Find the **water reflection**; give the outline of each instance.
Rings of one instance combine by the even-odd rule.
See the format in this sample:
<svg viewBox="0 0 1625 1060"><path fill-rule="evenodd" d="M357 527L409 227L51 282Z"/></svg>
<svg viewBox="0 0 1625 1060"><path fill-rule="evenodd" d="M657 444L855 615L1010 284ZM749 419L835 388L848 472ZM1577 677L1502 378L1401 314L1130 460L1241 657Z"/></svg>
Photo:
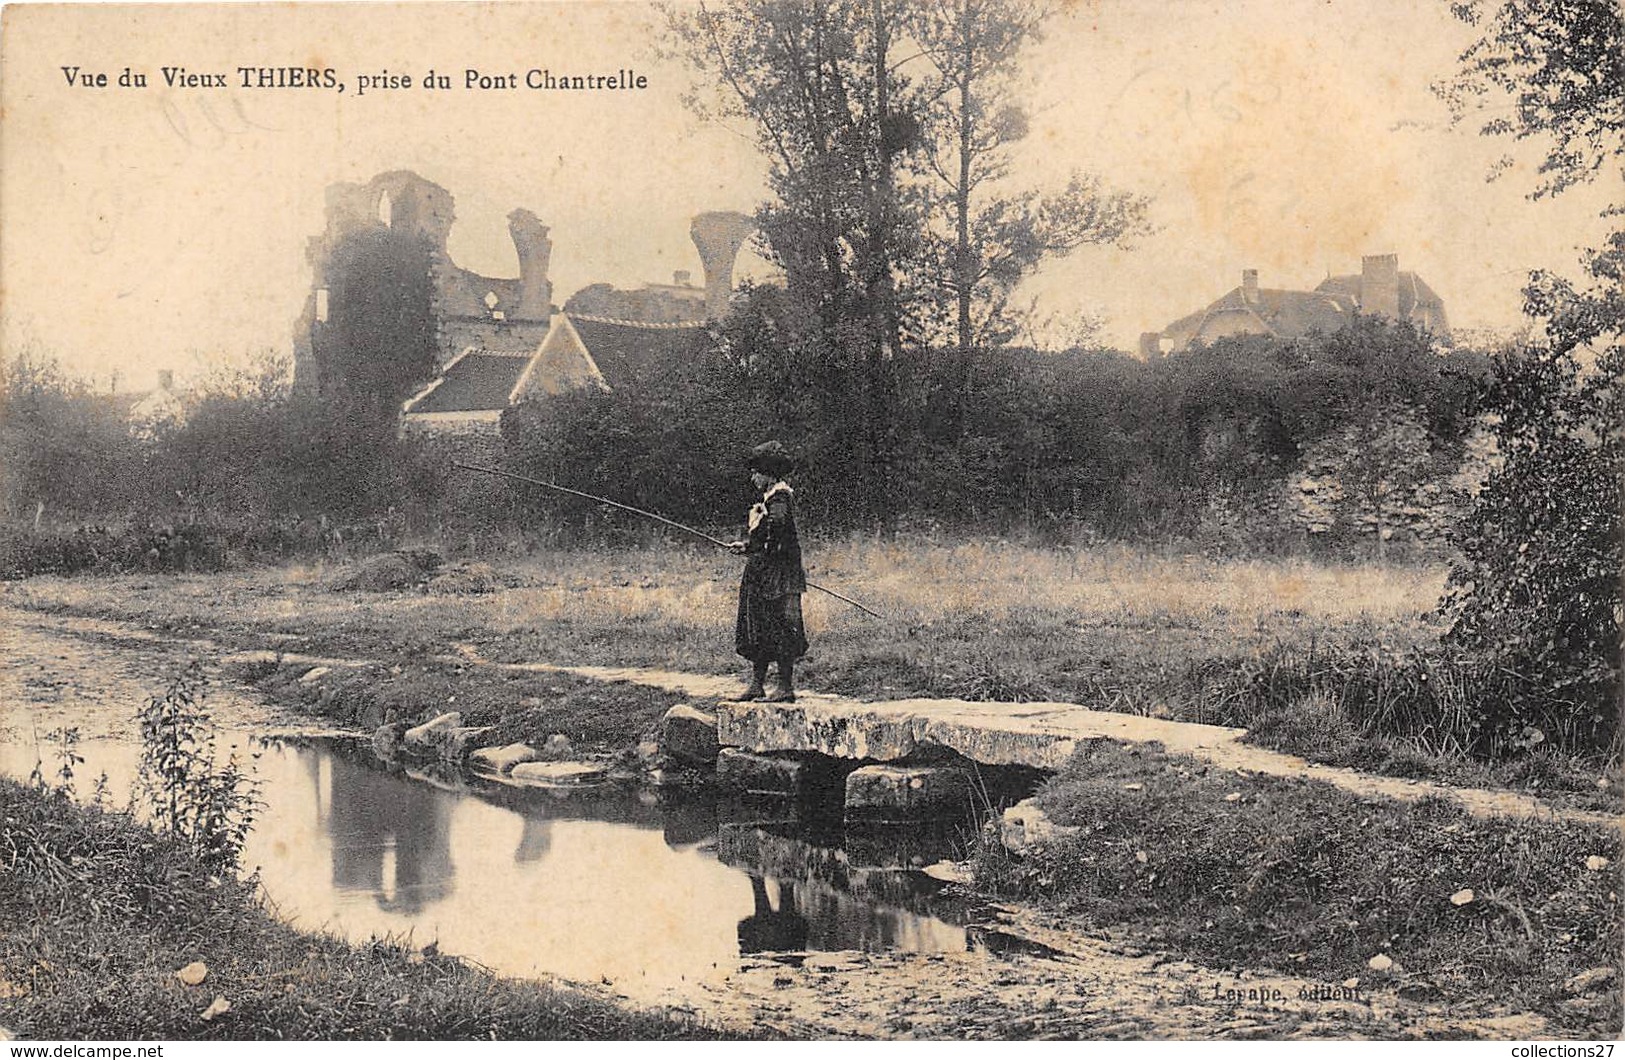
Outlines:
<svg viewBox="0 0 1625 1060"><path fill-rule="evenodd" d="M244 868L258 871L273 908L298 928L333 931L355 941L384 936L429 942L507 975L551 974L589 982L610 979L619 990L655 1001L672 987L733 972L741 954L770 950L853 949L964 950L967 934L915 873L898 868L941 856L922 831L882 838L812 832L780 804L719 806L714 799L649 794L612 785L568 792L527 789L446 775L423 779L375 761L364 744L269 747L258 762L265 806L244 849ZM83 746L86 777L107 768L118 785L134 775L135 747L119 741L92 741ZM0 745L0 770L21 778L33 767L33 750Z"/></svg>
<svg viewBox="0 0 1625 1060"><path fill-rule="evenodd" d="M795 884L774 880L779 894L777 909L769 897L766 879L752 875L751 884L755 910L753 914L739 921L737 931L740 953L751 954L772 951L801 950L807 947L810 932L808 920L797 911Z"/></svg>
<svg viewBox="0 0 1625 1060"><path fill-rule="evenodd" d="M452 895L455 869L451 854L450 827L456 796L424 785L404 784L389 774L337 757L330 757L327 773L326 830L331 842L332 883L337 889L369 893L383 911L412 915ZM316 751L304 750L299 756L315 758Z"/></svg>
<svg viewBox="0 0 1625 1060"><path fill-rule="evenodd" d="M742 953L784 949L940 952L966 948L966 929L947 920L954 912L936 896L942 885L895 866L867 864L853 853L866 847L850 844L857 834L847 836L848 846L829 846L797 835L795 822L766 822L758 824L725 823L718 832L718 860L751 873L754 911L738 925ZM928 829L909 830L919 844L932 834ZM945 833L936 840L945 846L954 840Z"/></svg>

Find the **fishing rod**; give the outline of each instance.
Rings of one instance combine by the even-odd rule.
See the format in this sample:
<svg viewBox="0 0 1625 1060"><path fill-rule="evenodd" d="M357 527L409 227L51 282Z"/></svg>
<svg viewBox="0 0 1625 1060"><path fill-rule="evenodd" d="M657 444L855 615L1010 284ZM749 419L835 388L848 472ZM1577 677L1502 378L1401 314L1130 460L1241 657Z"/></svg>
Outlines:
<svg viewBox="0 0 1625 1060"><path fill-rule="evenodd" d="M604 497L500 469L454 462L452 466L462 470L489 474L545 488L636 514L697 537L721 548L730 549L731 544L694 528L649 511ZM808 580L807 586L848 604L875 618L886 621L886 617L850 597Z"/></svg>

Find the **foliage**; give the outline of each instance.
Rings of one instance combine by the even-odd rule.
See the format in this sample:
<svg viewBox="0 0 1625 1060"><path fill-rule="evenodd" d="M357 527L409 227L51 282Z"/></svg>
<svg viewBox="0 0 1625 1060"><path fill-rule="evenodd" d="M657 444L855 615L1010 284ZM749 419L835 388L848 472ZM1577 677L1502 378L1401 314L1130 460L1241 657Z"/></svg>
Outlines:
<svg viewBox="0 0 1625 1060"><path fill-rule="evenodd" d="M352 233L333 251L326 269L330 314L314 351L319 390L327 403L343 409L339 421L360 420L364 429L379 437L393 434L400 405L419 387L434 377L436 365L431 248L426 238L389 228Z"/></svg>
<svg viewBox="0 0 1625 1060"><path fill-rule="evenodd" d="M0 578L91 570L217 570L232 558L328 553L366 541L390 545L409 523L432 525L443 517L448 495L422 446L355 414L349 405L315 394L289 392L284 363L273 358L241 372L213 372L205 388L189 392L185 419L152 433L133 433L123 411L129 396L92 393L83 383L66 377L53 361L29 352L14 359L0 376L0 485L6 520L0 528Z"/></svg>
<svg viewBox="0 0 1625 1060"><path fill-rule="evenodd" d="M104 398L91 393L83 383L67 378L53 361L35 351L24 351L0 367L0 487L8 520L29 519L37 526L43 516L120 512L148 497L143 456L131 443L126 426Z"/></svg>
<svg viewBox="0 0 1625 1060"><path fill-rule="evenodd" d="M1601 246L1584 253L1585 287L1544 271L1533 272L1525 291L1525 315L1544 324L1544 336L1498 357L1484 406L1499 418L1496 435L1503 462L1486 484L1457 538L1463 559L1453 572L1443 606L1453 620L1450 639L1517 676L1515 694L1485 705L1485 723L1516 731L1535 714L1560 717L1562 725L1597 746L1617 741L1621 678L1622 569L1621 487L1625 470L1625 406L1621 393L1625 369L1625 233L1616 229ZM1618 164L1625 145L1625 12L1611 0L1471 0L1457 5L1457 14L1484 30L1443 92L1459 108L1492 94L1514 98L1513 116L1491 119L1484 134L1544 140L1549 148L1533 198L1565 191Z"/></svg>
<svg viewBox="0 0 1625 1060"><path fill-rule="evenodd" d="M1009 303L1016 286L1045 260L1091 242L1114 243L1142 225L1145 201L1109 190L1099 178L1076 173L1062 189L1004 188L1009 146L1026 134L1014 70L1022 47L1037 37L1042 7L1019 0L964 0L947 8L912 0L742 0L671 15L671 49L709 80L690 100L702 116L747 123L768 161L771 198L757 213L766 253L785 270L785 291L746 310L757 319L769 312L785 356L768 361L800 366L780 379L781 388L822 392L845 430L818 441L825 465L849 483L846 495L866 523L892 527L898 517L895 479L909 468L898 449L908 444L907 424L928 392L957 430L968 430L972 365L1015 330ZM816 425L820 401L803 399L795 425ZM919 363L940 358L945 363L922 374Z"/></svg>
<svg viewBox="0 0 1625 1060"><path fill-rule="evenodd" d="M1460 459L1485 361L1469 353L1434 354L1425 336L1406 326L1368 321L1356 333L1291 342L1260 338L1234 339L1147 363L1105 350L1049 355L1011 348L983 351L969 367L929 354L908 354L892 365L899 393L887 496L900 526L1039 531L1064 539L1077 534L1193 533L1202 509L1201 497L1219 488L1259 494L1282 490L1309 450L1343 441L1350 473L1366 468L1369 497L1349 500L1352 509L1393 508L1410 485L1447 479ZM505 456L513 470L618 499L702 527L732 522L750 499L735 457L757 439L774 434L798 450L804 460L794 479L809 527L823 532L866 525L851 443L852 393L839 384L817 385L818 371L804 363L781 291L753 289L739 312L723 324L724 346L674 370L661 390L568 395L524 403L504 417ZM522 503L554 526L607 525L593 506L530 492ZM1367 446L1360 433L1375 430L1393 446ZM1266 525L1248 527L1253 543L1266 539ZM1392 422L1406 425L1394 438L1379 429ZM610 515L607 526L628 527L625 517Z"/></svg>
<svg viewBox="0 0 1625 1060"><path fill-rule="evenodd" d="M217 869L233 869L259 808L259 783L232 752L223 764L218 763L216 728L204 706L208 682L195 660L174 678L163 695L150 698L137 718L142 745L139 774L151 803L156 828L179 839L206 864Z"/></svg>
<svg viewBox="0 0 1625 1060"><path fill-rule="evenodd" d="M71 798L74 797L75 767L84 763L84 757L77 752L80 741L80 730L76 727L63 726L46 733L46 739L54 745L53 750L57 763L55 777L57 789Z"/></svg>
<svg viewBox="0 0 1625 1060"><path fill-rule="evenodd" d="M1518 678L1512 695L1484 703L1485 722L1512 733L1555 713L1563 725L1594 746L1607 746L1617 738L1620 685L1621 588L1620 491L1622 469L1618 350L1594 371L1581 372L1569 351L1532 348L1502 357L1487 403L1503 416L1496 432L1504 462L1491 476L1455 538L1463 557L1452 573L1443 606L1453 620L1450 641L1493 660Z"/></svg>
<svg viewBox="0 0 1625 1060"><path fill-rule="evenodd" d="M1029 133L1027 114L1017 101L1022 91L1018 64L1026 47L1040 40L1048 6L1026 0L955 0L948 4L910 3L901 5L900 21L930 67L920 78L924 216L922 284L926 316L953 321L945 328L962 358L976 347L1006 342L1018 324L1010 302L1019 283L1045 261L1087 244L1112 244L1145 227L1146 199L1108 188L1100 177L1074 172L1062 187L1046 190L1010 185L1011 149Z"/></svg>
<svg viewBox="0 0 1625 1060"><path fill-rule="evenodd" d="M1436 87L1459 120L1471 113L1491 114L1480 129L1486 135L1546 141L1546 157L1539 169L1543 177L1536 196L1552 195L1589 180L1608 167L1617 175L1625 143L1625 16L1616 0L1454 0L1451 8L1462 21L1481 29L1481 36L1460 56L1460 67L1454 76Z"/></svg>
<svg viewBox="0 0 1625 1060"><path fill-rule="evenodd" d="M742 0L720 8L702 7L670 14L672 50L715 80L691 100L702 114L747 122L768 161L768 184L773 196L756 214L767 256L785 270L787 296L798 308L785 322L802 332L794 341L827 381L841 380L862 414L847 438L856 494L870 523L886 524L892 515L883 493L890 463L896 388L889 364L902 349L907 293L896 283L913 253L919 206L899 189L918 132L914 89L893 63L894 24L886 5L855 0Z"/></svg>

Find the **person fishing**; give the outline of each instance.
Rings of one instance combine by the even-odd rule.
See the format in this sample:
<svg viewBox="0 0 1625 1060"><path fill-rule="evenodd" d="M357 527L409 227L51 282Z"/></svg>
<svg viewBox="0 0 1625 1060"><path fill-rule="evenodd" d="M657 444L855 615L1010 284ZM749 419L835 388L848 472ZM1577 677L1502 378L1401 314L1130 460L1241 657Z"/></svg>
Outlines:
<svg viewBox="0 0 1625 1060"><path fill-rule="evenodd" d="M750 510L746 538L728 544L730 551L747 557L740 585L735 640L736 652L753 664L751 682L739 699L794 703L794 665L808 650L800 601L807 588L794 516L794 492L785 480L794 468L794 462L780 442L768 440L752 449L747 462L753 484L762 497ZM778 688L767 695L765 683L770 662L777 665Z"/></svg>

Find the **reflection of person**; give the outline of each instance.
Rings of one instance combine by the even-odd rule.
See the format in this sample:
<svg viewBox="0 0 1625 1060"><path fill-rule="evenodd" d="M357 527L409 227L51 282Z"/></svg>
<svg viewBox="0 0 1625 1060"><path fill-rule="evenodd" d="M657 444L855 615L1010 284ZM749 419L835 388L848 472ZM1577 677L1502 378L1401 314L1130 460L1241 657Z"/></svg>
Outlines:
<svg viewBox="0 0 1625 1060"><path fill-rule="evenodd" d="M370 892L382 910L410 914L419 912L453 894L455 870L450 847L450 828L453 797L390 773L333 756L326 827L331 838L332 880L337 890ZM384 862L389 852L393 852L393 879L385 879Z"/></svg>
<svg viewBox="0 0 1625 1060"><path fill-rule="evenodd" d="M794 516L794 492L784 479L795 465L781 444L771 440L752 449L748 464L754 484L763 496L750 510L747 538L729 545L735 553L748 556L740 587L736 632L736 652L753 663L752 680L741 700L762 699L769 662L778 664L779 688L765 698L771 702L794 702L793 668L796 661L807 652L800 600L807 587Z"/></svg>
<svg viewBox="0 0 1625 1060"><path fill-rule="evenodd" d="M797 911L794 884L779 881L780 896L779 909L774 910L766 890L765 879L751 875L754 904L754 914L739 921L737 930L741 954L802 950L806 948L809 936L808 921Z"/></svg>

